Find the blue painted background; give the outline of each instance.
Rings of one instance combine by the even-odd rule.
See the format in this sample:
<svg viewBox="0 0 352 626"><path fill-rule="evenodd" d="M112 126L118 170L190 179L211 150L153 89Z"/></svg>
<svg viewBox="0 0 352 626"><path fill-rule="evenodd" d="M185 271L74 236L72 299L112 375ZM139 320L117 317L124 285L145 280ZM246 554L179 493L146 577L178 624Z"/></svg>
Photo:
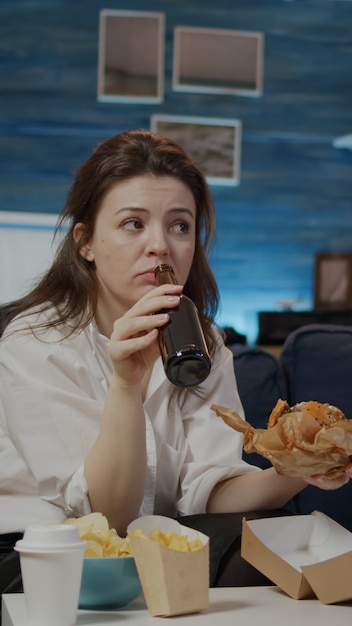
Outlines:
<svg viewBox="0 0 352 626"><path fill-rule="evenodd" d="M332 148L333 138L352 132L352 0L162 0L158 1L46 0L0 0L0 211L22 211L58 213L61 209L75 169L97 143L111 135L131 127L149 127L152 113L239 118L243 124L241 185L234 188L212 186L217 212L217 244L211 255L211 262L219 283L222 299L221 323L234 326L253 340L257 331L257 311L279 309L278 301L301 299L296 308L307 309L312 307L314 254L319 251L352 251L352 151ZM160 105L98 103L96 96L97 73L98 14L101 8L164 11L166 20L165 99ZM265 34L264 92L261 98L175 93L171 88L173 28L178 25L261 31Z"/></svg>

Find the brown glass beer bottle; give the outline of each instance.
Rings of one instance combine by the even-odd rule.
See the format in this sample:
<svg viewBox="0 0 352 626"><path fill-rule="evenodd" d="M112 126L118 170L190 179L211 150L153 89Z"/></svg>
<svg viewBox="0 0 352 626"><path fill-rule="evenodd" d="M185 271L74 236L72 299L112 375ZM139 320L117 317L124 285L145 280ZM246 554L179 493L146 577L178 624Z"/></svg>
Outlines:
<svg viewBox="0 0 352 626"><path fill-rule="evenodd" d="M164 365L165 372L169 380L174 384L181 387L189 387L197 385L204 381L210 372L211 364L208 350L196 307L192 300L181 293L179 305L175 308L167 309L170 318L167 324L159 329L159 346ZM167 284L178 284L172 267L167 264L161 264L155 268L155 275L158 285Z"/></svg>

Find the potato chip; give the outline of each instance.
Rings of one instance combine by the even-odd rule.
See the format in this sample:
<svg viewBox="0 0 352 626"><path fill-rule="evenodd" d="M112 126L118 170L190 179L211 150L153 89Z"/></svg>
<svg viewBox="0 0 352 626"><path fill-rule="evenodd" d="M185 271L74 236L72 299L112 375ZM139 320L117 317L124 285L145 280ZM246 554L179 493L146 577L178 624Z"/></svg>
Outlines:
<svg viewBox="0 0 352 626"><path fill-rule="evenodd" d="M156 541L166 547L178 551L189 552L197 550L203 547L202 541L198 538L190 541L187 535L180 535L174 532L163 533L160 529L156 529L148 535L142 530L137 528L131 533L142 538Z"/></svg>
<svg viewBox="0 0 352 626"><path fill-rule="evenodd" d="M85 557L112 557L131 556L132 552L129 539L121 537L117 533L116 529L110 528L106 517L100 513L96 512L77 518L68 518L64 523L75 525L78 529L81 539L87 542L87 547L84 554Z"/></svg>
<svg viewBox="0 0 352 626"><path fill-rule="evenodd" d="M86 549L85 548L84 556L89 557L103 557L104 555L104 547L100 544L97 542L93 540L89 540L85 539L86 540L88 545Z"/></svg>

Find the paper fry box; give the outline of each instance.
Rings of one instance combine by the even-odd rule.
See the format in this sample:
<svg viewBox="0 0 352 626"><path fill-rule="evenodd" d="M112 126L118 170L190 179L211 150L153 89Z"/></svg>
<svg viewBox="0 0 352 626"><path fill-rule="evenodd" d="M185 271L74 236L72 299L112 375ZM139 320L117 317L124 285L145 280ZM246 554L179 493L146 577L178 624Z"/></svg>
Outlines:
<svg viewBox="0 0 352 626"><path fill-rule="evenodd" d="M131 544L133 554L149 612L153 616L169 616L193 613L205 610L209 607L209 538L205 535L192 529L188 528L169 518L155 515L138 518L128 526L128 534ZM188 540L199 539L203 542L203 547L190 552L185 552L169 548L152 539L141 537L131 532L140 528L145 534L149 534L158 529L164 533L173 532L179 535L187 535Z"/></svg>
<svg viewBox="0 0 352 626"><path fill-rule="evenodd" d="M243 518L241 556L290 596L295 599L302 599L315 596L324 604L330 604L352 600L352 587L349 573L352 569L352 533L322 513L316 511L310 515L293 516L269 518L247 521Z"/></svg>

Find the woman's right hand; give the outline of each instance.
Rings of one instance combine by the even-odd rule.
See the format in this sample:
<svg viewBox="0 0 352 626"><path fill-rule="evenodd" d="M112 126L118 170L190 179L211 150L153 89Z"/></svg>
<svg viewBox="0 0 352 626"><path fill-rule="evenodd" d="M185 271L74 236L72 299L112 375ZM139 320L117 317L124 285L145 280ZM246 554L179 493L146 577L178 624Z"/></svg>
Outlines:
<svg viewBox="0 0 352 626"><path fill-rule="evenodd" d="M126 386L134 386L140 384L145 374L152 366L160 353L157 340L159 328L166 324L169 319L168 313L158 313L177 306L183 289L181 285L166 284L154 288L144 296L121 317L115 321L109 345L109 351L113 364L115 374Z"/></svg>
<svg viewBox="0 0 352 626"><path fill-rule="evenodd" d="M168 314L160 314L155 312L178 306L182 286L164 285L152 289L146 294L121 317L115 321L109 345L109 350L114 370L107 395L99 433L85 460L85 475L87 482L92 511L101 511L108 518L110 526L114 527L121 534L125 533L128 523L138 515L144 494L147 467L146 422L142 399L142 384L144 376L151 367L160 353L157 340L159 328L165 324L169 318Z"/></svg>

